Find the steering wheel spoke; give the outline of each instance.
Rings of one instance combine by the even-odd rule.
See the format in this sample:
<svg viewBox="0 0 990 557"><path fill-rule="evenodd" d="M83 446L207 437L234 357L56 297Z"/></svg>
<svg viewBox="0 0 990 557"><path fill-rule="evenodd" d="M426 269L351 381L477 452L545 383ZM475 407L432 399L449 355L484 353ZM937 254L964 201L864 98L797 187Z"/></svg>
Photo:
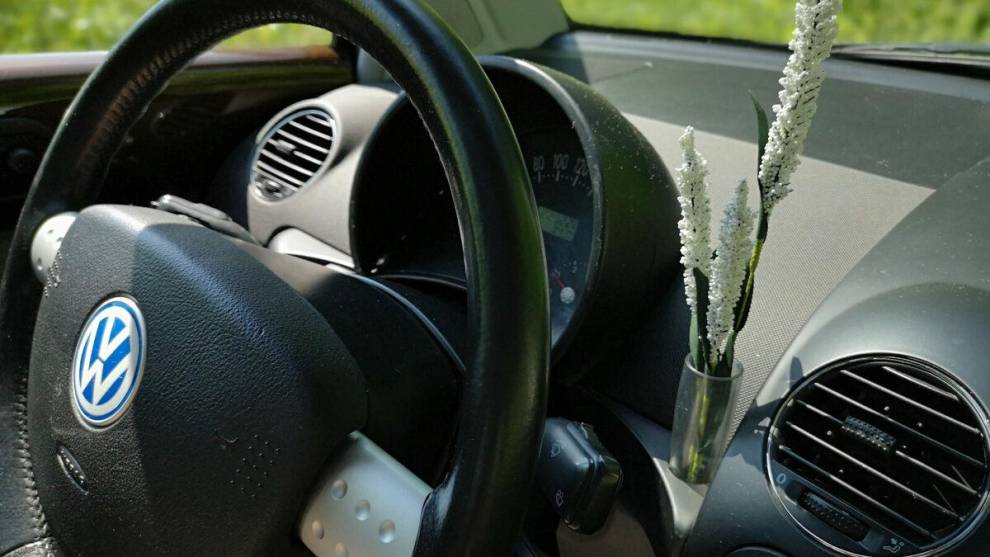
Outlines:
<svg viewBox="0 0 990 557"><path fill-rule="evenodd" d="M303 542L317 557L366 556L396 557L412 555L422 519L423 506L431 490L429 486L363 434L355 432L350 435L331 459L328 467L307 505L299 524L299 535Z"/></svg>

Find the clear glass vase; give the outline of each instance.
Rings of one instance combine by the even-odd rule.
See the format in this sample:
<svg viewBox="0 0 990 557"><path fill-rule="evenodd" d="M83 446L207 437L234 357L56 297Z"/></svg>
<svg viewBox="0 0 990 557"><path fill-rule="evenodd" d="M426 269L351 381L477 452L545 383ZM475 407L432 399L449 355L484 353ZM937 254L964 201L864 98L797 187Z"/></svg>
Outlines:
<svg viewBox="0 0 990 557"><path fill-rule="evenodd" d="M737 360L733 362L732 375L728 377L716 377L695 369L690 354L685 360L678 389L673 424L670 467L674 474L686 482L696 484L706 484L712 481L727 448L728 437L743 373L742 365Z"/></svg>

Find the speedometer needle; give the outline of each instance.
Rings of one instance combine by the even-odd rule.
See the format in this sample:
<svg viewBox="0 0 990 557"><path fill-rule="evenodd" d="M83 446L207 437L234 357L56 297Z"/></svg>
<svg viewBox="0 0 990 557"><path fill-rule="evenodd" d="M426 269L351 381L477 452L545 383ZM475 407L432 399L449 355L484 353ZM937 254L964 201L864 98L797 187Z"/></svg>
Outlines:
<svg viewBox="0 0 990 557"><path fill-rule="evenodd" d="M561 279L559 274L555 274L554 276L553 274L553 278L558 285L561 289L566 288L566 284Z"/></svg>

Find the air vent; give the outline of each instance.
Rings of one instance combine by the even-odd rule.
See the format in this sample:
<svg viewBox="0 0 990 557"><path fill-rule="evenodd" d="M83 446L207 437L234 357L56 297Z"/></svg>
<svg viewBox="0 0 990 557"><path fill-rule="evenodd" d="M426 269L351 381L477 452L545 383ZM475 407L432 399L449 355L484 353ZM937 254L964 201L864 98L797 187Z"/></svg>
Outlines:
<svg viewBox="0 0 990 557"><path fill-rule="evenodd" d="M255 191L264 198L273 201L287 198L308 185L324 172L329 164L337 126L331 114L322 108L308 108L296 111L281 119L264 134L255 151L253 166L253 181Z"/></svg>
<svg viewBox="0 0 990 557"><path fill-rule="evenodd" d="M962 539L986 511L988 458L986 414L970 395L943 372L923 362L894 357L870 357L840 363L814 375L787 399L772 426L767 467L771 484L787 512L810 534L839 552L849 555L917 555L942 551Z"/></svg>

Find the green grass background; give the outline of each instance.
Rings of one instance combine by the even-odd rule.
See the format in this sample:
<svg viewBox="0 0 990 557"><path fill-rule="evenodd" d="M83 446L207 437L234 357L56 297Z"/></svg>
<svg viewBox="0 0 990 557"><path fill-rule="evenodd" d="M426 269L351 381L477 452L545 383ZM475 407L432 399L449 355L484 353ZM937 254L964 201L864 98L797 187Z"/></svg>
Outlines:
<svg viewBox="0 0 990 557"><path fill-rule="evenodd" d="M735 38L772 43L788 42L793 26L794 0L562 0L571 18L580 23L658 31L669 31L689 35ZM990 0L844 0L844 12L840 17L838 42L854 43L869 42L939 42L990 43Z"/></svg>
<svg viewBox="0 0 990 557"><path fill-rule="evenodd" d="M0 54L7 53L105 50L111 47L156 0L0 0ZM297 46L330 43L330 33L319 29L295 25L272 25L250 31L225 42L223 46L238 47Z"/></svg>
<svg viewBox="0 0 990 557"><path fill-rule="evenodd" d="M793 0L563 0L564 7L574 21L587 24L657 31L669 31L691 35L737 38L772 43L786 43L793 26ZM154 1L150 0L0 0L0 53L95 50L109 48ZM840 26L839 42L965 42L990 43L990 0L846 0ZM315 29L296 26L269 26L238 36L224 45L236 47L321 44L329 42L329 34Z"/></svg>

